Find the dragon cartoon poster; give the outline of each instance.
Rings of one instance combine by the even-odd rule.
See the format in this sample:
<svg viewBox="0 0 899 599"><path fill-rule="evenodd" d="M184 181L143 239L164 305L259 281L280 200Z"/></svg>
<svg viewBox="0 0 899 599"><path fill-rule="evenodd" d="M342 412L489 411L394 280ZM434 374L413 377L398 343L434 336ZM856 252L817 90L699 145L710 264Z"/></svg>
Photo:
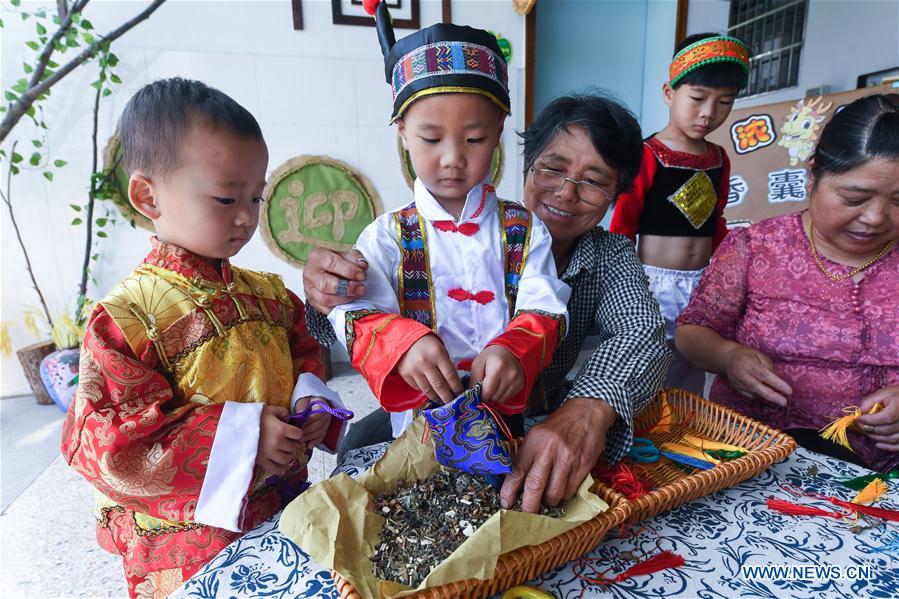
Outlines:
<svg viewBox="0 0 899 599"><path fill-rule="evenodd" d="M894 92L888 85L806 98L773 104L734 109L727 121L709 136L709 140L725 148L731 161L730 192L725 215L729 226L744 226L769 217L801 210L807 206L806 197L809 180L808 161L824 126L840 108L864 95Z"/></svg>

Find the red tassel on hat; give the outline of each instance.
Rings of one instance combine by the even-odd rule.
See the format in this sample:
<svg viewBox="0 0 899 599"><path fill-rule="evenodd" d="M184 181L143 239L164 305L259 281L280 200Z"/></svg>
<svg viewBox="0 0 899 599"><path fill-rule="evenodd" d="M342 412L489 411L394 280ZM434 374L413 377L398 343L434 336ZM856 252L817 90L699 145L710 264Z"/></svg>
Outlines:
<svg viewBox="0 0 899 599"><path fill-rule="evenodd" d="M374 16L377 8L381 0L363 0L363 7L366 12L370 15Z"/></svg>

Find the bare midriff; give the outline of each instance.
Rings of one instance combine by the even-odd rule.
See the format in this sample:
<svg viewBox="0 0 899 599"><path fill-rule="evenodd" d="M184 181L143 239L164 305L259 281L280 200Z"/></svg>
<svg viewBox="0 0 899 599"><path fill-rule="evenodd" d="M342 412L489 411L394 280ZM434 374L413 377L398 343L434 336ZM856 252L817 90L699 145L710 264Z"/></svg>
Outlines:
<svg viewBox="0 0 899 599"><path fill-rule="evenodd" d="M707 266L711 256L713 239L708 237L665 236L641 234L638 239L638 254L642 263L662 268L677 270L698 270Z"/></svg>

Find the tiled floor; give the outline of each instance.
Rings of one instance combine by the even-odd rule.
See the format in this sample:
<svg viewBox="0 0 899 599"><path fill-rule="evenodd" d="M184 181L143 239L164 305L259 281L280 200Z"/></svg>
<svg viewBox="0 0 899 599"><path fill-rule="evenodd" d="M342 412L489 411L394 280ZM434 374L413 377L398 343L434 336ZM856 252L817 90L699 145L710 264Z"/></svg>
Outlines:
<svg viewBox="0 0 899 599"><path fill-rule="evenodd" d="M126 597L121 560L99 548L95 540L92 487L77 473L66 465L59 453L59 440L63 415L55 406L38 406L31 396L0 400L0 498L3 504L0 519L0 597ZM328 384L340 393L348 407L360 418L375 407L375 400L362 379L345 366L335 365L335 376ZM309 467L310 480L314 482L326 478L334 467L335 457L317 451Z"/></svg>

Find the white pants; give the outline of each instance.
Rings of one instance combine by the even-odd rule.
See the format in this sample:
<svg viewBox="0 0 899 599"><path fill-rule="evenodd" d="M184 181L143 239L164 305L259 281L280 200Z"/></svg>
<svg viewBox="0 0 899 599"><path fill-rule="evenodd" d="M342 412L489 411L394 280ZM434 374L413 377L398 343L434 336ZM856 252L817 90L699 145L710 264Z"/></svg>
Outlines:
<svg viewBox="0 0 899 599"><path fill-rule="evenodd" d="M670 347L674 353L674 358L663 386L665 388L681 388L701 396L703 395L705 383L705 371L697 368L675 348L674 339L675 321L688 304L692 293L698 284L704 269L688 271L668 269L644 264L644 269L649 279L649 289L660 305L661 313L666 322L666 337Z"/></svg>

